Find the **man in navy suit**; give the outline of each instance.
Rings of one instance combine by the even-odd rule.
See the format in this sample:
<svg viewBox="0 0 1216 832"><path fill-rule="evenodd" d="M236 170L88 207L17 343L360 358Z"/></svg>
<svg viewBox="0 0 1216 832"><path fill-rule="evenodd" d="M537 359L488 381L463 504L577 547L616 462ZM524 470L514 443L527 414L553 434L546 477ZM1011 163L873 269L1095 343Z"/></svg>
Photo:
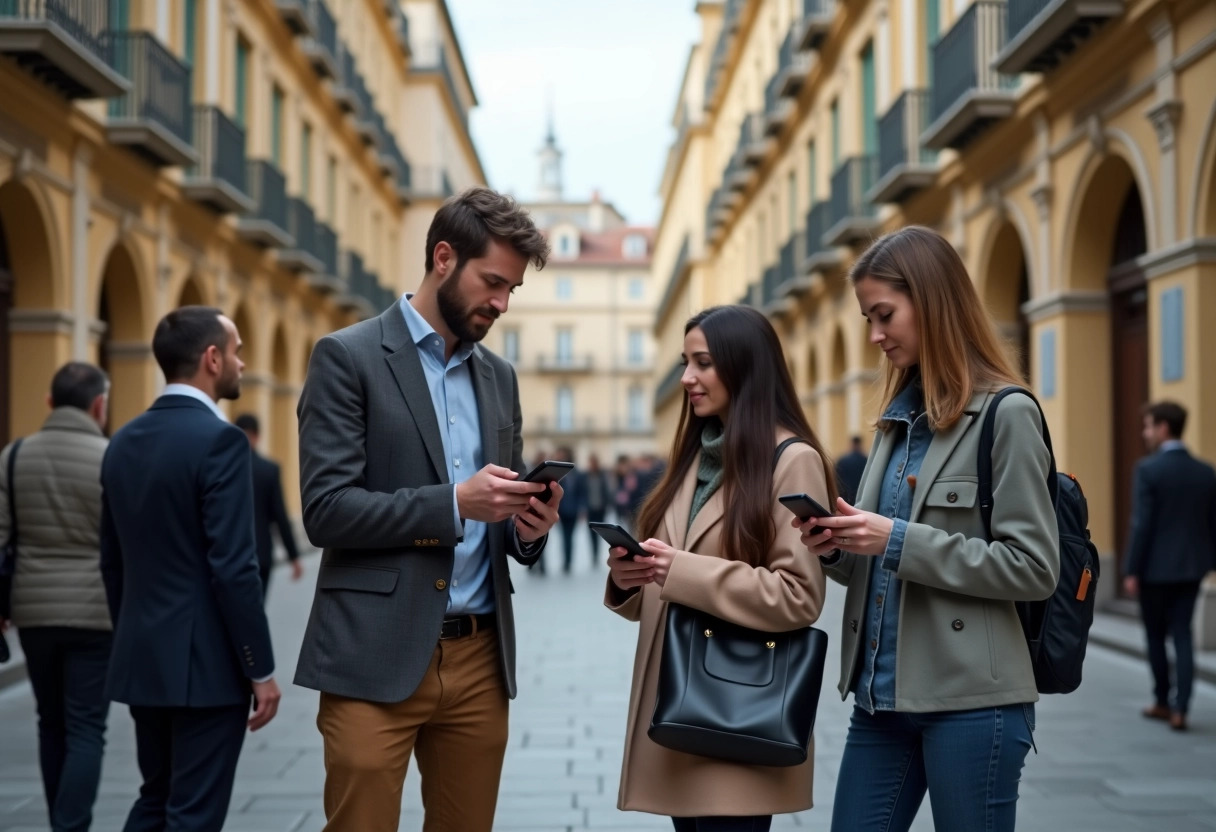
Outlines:
<svg viewBox="0 0 1216 832"><path fill-rule="evenodd" d="M241 370L240 337L233 322L213 308L189 306L171 312L157 325L152 349L169 385L148 410L116 432L102 463L101 570L115 631L106 691L112 700L128 704L136 727L137 757L144 782L123 832L162 830L221 830L226 815L245 729L258 730L275 716L279 697L255 551L250 451L244 434L225 420L215 401L239 397ZM251 693L256 707L249 716Z"/></svg>
<svg viewBox="0 0 1216 832"><path fill-rule="evenodd" d="M304 575L290 520L287 514L281 482L281 473L279 465L257 452L260 439L260 422L253 413L243 413L234 420L234 424L244 432L250 444L252 462L255 536L258 564L264 601L273 567L274 548L271 526L276 527L288 560L291 564L293 580L298 580Z"/></svg>
<svg viewBox="0 0 1216 832"><path fill-rule="evenodd" d="M1173 402L1161 402L1145 407L1143 436L1151 454L1136 464L1130 540L1124 568L1124 588L1131 597L1139 594L1155 691L1155 704L1143 711L1144 716L1168 721L1174 730L1185 730L1194 670L1192 619L1201 582L1207 572L1216 568L1216 469L1192 456L1181 441L1187 415L1185 409ZM1171 703L1170 671L1165 644L1167 633L1173 640L1176 659L1175 694Z"/></svg>

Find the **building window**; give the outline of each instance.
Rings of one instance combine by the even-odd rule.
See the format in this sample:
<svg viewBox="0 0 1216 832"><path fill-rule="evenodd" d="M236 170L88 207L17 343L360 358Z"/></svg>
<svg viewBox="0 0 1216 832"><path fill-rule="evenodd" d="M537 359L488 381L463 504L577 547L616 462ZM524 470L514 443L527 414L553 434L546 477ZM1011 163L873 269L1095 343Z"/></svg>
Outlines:
<svg viewBox="0 0 1216 832"><path fill-rule="evenodd" d="M183 56L185 60L192 68L196 68L197 26L197 0L186 0L183 4ZM198 75L196 70L194 76Z"/></svg>
<svg viewBox="0 0 1216 832"><path fill-rule="evenodd" d="M302 127L300 154L300 169L301 193L304 198L311 203L311 169L312 147L312 127L305 122Z"/></svg>
<svg viewBox="0 0 1216 832"><path fill-rule="evenodd" d="M571 300L573 293L572 288L572 281L570 277L566 276L561 276L556 279L556 295L559 300Z"/></svg>
<svg viewBox="0 0 1216 832"><path fill-rule="evenodd" d="M330 223L335 223L337 211L336 206L337 176L337 167L338 165L336 157L331 155L328 160L327 168L326 195L327 217Z"/></svg>
<svg viewBox="0 0 1216 832"><path fill-rule="evenodd" d="M503 339L503 357L509 362L513 364L517 364L519 360L520 342L520 335L518 329L505 329Z"/></svg>
<svg viewBox="0 0 1216 832"><path fill-rule="evenodd" d="M628 409L627 416L629 429L640 430L646 428L646 408L645 393L642 387L635 385L628 390Z"/></svg>
<svg viewBox="0 0 1216 832"><path fill-rule="evenodd" d="M271 159L275 166L281 170L283 169L282 161L284 94L280 88L276 86L272 90L271 139Z"/></svg>
<svg viewBox="0 0 1216 832"><path fill-rule="evenodd" d="M836 170L840 162L841 143L840 134L839 103L837 99L831 103L830 112L831 148L831 161L833 173Z"/></svg>
<svg viewBox="0 0 1216 832"><path fill-rule="evenodd" d="M644 331L639 328L633 328L629 330L627 337L627 359L630 364L637 365L643 363L644 359Z"/></svg>
<svg viewBox="0 0 1216 832"><path fill-rule="evenodd" d="M234 114L236 122L244 129L248 130L248 92L250 53L251 49L250 44L238 37L236 48L234 104Z"/></svg>
<svg viewBox="0 0 1216 832"><path fill-rule="evenodd" d="M571 328L567 327L562 327L557 330L556 337L556 360L559 365L569 365L573 360L573 332Z"/></svg>
<svg viewBox="0 0 1216 832"><path fill-rule="evenodd" d="M571 431L574 427L574 408L573 391L569 386L563 385L556 390L556 426L559 431Z"/></svg>
<svg viewBox="0 0 1216 832"><path fill-rule="evenodd" d="M629 280L628 289L628 297L633 300L643 300L645 292L645 284L642 278L633 278Z"/></svg>
<svg viewBox="0 0 1216 832"><path fill-rule="evenodd" d="M647 251L647 241L644 235L638 234L630 234L625 237L623 245L623 253L626 258L631 259L645 258Z"/></svg>
<svg viewBox="0 0 1216 832"><path fill-rule="evenodd" d="M572 258L577 257L578 253L577 237L573 234L568 232L563 232L558 237L558 245L557 249L559 257L568 258Z"/></svg>

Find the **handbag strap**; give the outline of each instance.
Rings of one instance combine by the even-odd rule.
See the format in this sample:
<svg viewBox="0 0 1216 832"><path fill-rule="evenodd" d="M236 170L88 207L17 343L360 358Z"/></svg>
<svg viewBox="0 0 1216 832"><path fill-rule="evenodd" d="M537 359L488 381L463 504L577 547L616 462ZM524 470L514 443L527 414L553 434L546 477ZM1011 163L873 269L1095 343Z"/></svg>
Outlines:
<svg viewBox="0 0 1216 832"><path fill-rule="evenodd" d="M16 509L15 486L15 463L23 438L18 438L12 443L7 463L7 496L10 521L9 536L6 546L11 549L15 556L18 528Z"/></svg>
<svg viewBox="0 0 1216 832"><path fill-rule="evenodd" d="M775 451L773 462L774 470L786 448L794 444L801 443L810 444L807 440L799 437L790 437L779 444Z"/></svg>

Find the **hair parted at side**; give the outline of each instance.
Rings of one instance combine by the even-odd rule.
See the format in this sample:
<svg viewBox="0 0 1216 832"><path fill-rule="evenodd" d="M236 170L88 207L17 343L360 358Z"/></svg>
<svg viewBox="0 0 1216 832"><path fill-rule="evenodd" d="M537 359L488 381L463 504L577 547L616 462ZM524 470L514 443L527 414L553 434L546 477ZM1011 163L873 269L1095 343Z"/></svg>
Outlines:
<svg viewBox="0 0 1216 832"><path fill-rule="evenodd" d="M194 377L203 354L211 345L223 349L227 347L228 333L219 319L223 313L217 308L202 306L183 306L168 313L158 324L153 337L152 350L168 383Z"/></svg>
<svg viewBox="0 0 1216 832"><path fill-rule="evenodd" d="M434 267L434 248L440 241L448 243L456 253L459 267L467 261L484 255L491 237L502 240L527 259L538 270L543 269L550 253L549 244L534 223L528 211L509 196L484 187L473 187L447 199L433 218L426 240L425 270L428 274Z"/></svg>
<svg viewBox="0 0 1216 832"><path fill-rule="evenodd" d="M685 334L698 327L704 333L714 369L729 395L728 415L724 421L723 476L722 487L725 504L732 507L723 520L724 551L728 558L758 565L777 536L772 520L773 461L777 430L784 429L807 442L821 455L831 503L836 499L835 474L828 457L801 408L778 335L767 318L752 307L733 305L707 308L686 322ZM695 415L685 395L675 440L666 471L639 511L638 528L645 538L657 534L667 507L671 505L701 447L703 429L711 419Z"/></svg>
<svg viewBox="0 0 1216 832"><path fill-rule="evenodd" d="M937 232L922 226L908 226L882 236L867 249L853 266L848 277L854 285L865 279L877 280L910 297L920 340L919 365L902 369L886 363L883 411L919 372L923 388L926 412L933 430L951 427L961 417L972 396L978 391L1025 385L1025 381L1015 369L963 263L954 247Z"/></svg>
<svg viewBox="0 0 1216 832"><path fill-rule="evenodd" d="M1187 419L1187 412L1184 407L1173 401L1164 400L1158 402L1146 404L1142 409L1142 415L1150 418L1154 424L1166 423L1170 436L1174 439L1182 439Z"/></svg>
<svg viewBox="0 0 1216 832"><path fill-rule="evenodd" d="M108 392L110 384L107 374L97 366L83 362L69 362L61 367L52 378L50 395L52 408L56 408L68 406L87 411L97 397Z"/></svg>

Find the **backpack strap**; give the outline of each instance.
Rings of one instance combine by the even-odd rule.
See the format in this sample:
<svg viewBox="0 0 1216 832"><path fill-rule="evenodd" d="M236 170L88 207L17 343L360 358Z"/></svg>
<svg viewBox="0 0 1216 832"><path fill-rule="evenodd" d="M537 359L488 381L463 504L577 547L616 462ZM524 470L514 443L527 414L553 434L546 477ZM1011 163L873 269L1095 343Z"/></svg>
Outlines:
<svg viewBox="0 0 1216 832"><path fill-rule="evenodd" d="M790 446L794 444L801 443L810 444L807 440L797 437L790 437L779 444L775 451L773 461L774 470L785 450Z"/></svg>
<svg viewBox="0 0 1216 832"><path fill-rule="evenodd" d="M991 519L993 506L992 453L994 442L996 413L999 403L1007 396L1017 394L1025 395L1035 402L1040 415L1043 438L1050 457L1050 465L1048 485L1053 507L1058 502L1058 485L1057 468L1046 418L1033 393L1025 388L1017 387L1008 387L996 392L989 406L981 430L977 463L979 506L987 539L992 540Z"/></svg>

